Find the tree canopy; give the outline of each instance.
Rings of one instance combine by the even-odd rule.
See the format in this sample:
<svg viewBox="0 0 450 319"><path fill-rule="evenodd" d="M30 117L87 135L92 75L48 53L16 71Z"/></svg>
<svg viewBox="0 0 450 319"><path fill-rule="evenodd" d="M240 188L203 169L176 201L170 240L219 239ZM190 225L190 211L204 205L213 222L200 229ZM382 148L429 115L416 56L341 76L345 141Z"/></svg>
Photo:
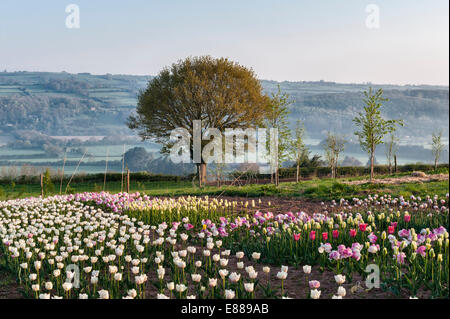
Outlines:
<svg viewBox="0 0 450 319"><path fill-rule="evenodd" d="M130 128L137 131L141 138L146 139L152 138L163 145L162 152L167 152L174 141L170 141L170 134L172 130L179 128L186 129L193 137L193 121L202 120L202 132L209 128L216 128L222 131L226 128L232 129L254 127L262 123L269 103L270 98L262 92L262 86L252 70L238 64L225 58L216 59L209 56L200 57L190 57L162 70L157 76L150 81L147 88L140 92L135 115L130 116L127 123ZM209 142L205 140L202 147ZM206 165L204 169L206 175Z"/></svg>

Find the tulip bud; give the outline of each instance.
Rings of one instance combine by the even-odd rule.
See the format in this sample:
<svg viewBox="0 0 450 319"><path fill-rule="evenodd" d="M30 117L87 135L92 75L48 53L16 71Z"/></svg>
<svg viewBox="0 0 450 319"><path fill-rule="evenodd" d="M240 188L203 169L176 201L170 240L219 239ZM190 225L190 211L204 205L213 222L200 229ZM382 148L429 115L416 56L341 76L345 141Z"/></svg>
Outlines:
<svg viewBox="0 0 450 319"><path fill-rule="evenodd" d="M429 252L429 256L432 258L435 258L436 256L436 255L433 248L431 248Z"/></svg>

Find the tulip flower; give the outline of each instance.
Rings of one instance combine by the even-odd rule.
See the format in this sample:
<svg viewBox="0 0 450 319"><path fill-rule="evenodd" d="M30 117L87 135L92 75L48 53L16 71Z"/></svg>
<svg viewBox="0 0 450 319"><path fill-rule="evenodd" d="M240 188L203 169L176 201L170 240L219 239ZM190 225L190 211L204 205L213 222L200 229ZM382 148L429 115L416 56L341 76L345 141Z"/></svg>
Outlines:
<svg viewBox="0 0 450 319"><path fill-rule="evenodd" d="M321 294L321 291L316 289L312 289L314 290L311 290L310 295L312 299L319 299Z"/></svg>
<svg viewBox="0 0 450 319"><path fill-rule="evenodd" d="M339 231L337 230L333 230L332 233L333 238L336 239L339 237Z"/></svg>

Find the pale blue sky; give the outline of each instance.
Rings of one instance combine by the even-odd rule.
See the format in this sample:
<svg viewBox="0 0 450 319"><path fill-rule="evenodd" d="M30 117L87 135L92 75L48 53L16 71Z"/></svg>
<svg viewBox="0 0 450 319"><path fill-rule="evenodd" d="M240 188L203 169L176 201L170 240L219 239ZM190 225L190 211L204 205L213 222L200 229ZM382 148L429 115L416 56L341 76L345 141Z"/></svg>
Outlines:
<svg viewBox="0 0 450 319"><path fill-rule="evenodd" d="M228 57L254 69L259 78L265 79L297 81L306 80L325 80L341 82L363 82L409 84L449 84L449 4L447 0L333 0L159 0L67 0L0 0L0 68L9 70L87 72L96 74L113 73L155 75L163 67L187 56L208 54L218 57ZM67 29L65 6L71 3L77 4L80 9L81 29ZM368 29L365 24L366 16L365 7L372 3L380 6L380 29Z"/></svg>

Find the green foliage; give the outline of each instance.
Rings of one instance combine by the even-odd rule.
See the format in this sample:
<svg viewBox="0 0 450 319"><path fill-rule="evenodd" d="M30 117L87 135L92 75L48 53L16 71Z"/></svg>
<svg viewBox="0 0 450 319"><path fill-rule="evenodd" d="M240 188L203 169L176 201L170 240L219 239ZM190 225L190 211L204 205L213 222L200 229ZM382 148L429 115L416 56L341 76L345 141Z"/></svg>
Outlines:
<svg viewBox="0 0 450 319"><path fill-rule="evenodd" d="M294 132L293 138L289 140L288 146L289 154L288 158L295 161L296 165L300 165L302 160L305 156L308 157L307 149L304 142L305 130L303 122L299 120L297 120Z"/></svg>
<svg viewBox="0 0 450 319"><path fill-rule="evenodd" d="M277 161L279 168L281 165L288 157L290 149L291 141L291 134L290 130L288 126L289 105L293 103L293 101L289 100L289 95L285 93L282 93L280 85L278 89L277 93L273 94L270 101L269 106L264 123L267 128L278 128L278 156ZM267 143L271 143L268 140Z"/></svg>
<svg viewBox="0 0 450 319"><path fill-rule="evenodd" d="M45 172L43 177L43 181L44 195L49 195L49 194L54 192L54 185L52 181L51 176L50 170L48 167Z"/></svg>
<svg viewBox="0 0 450 319"><path fill-rule="evenodd" d="M357 136L362 149L370 155L370 165L371 169L370 176L370 180L372 181L374 172L373 169L375 159L374 158L377 145L383 144L385 135L392 133L396 130L396 126L399 125L403 126L403 120L385 120L381 114L381 107L383 102L388 101L388 99L384 98L382 88L373 93L370 87L369 92L365 91L364 93L365 97L364 102L365 103L364 112L358 112L359 115L352 120L359 129L360 130L353 133Z"/></svg>
<svg viewBox="0 0 450 319"><path fill-rule="evenodd" d="M439 132L435 133L432 134L432 154L433 154L436 168L437 170L437 165L441 156L441 154L445 147L442 141L443 132L441 129Z"/></svg>
<svg viewBox="0 0 450 319"><path fill-rule="evenodd" d="M346 141L342 136L328 132L326 142L324 145L325 155L326 160L331 169L332 178L335 178L337 175L337 168L339 164L339 159L340 155L344 150Z"/></svg>
<svg viewBox="0 0 450 319"><path fill-rule="evenodd" d="M66 194L75 194L76 192L77 191L70 186L67 186L66 190Z"/></svg>
<svg viewBox="0 0 450 319"><path fill-rule="evenodd" d="M216 128L220 130L227 128L243 128L254 127L262 122L268 103L268 97L263 94L261 85L252 70L246 68L225 58L215 59L209 56L187 58L163 70L149 82L147 88L139 94L136 115L130 116L127 123L130 129L136 130L143 139L153 138L164 146L163 150L167 151L172 144L170 137L171 131L178 128L185 128L193 137L193 121L202 119L202 128Z"/></svg>
<svg viewBox="0 0 450 319"><path fill-rule="evenodd" d="M382 103L389 100L383 97L383 90L379 89L374 94L371 87L368 92L364 92L365 97L364 102L365 103L364 112L359 112L357 117L355 117L353 121L360 130L354 133L358 138L362 149L368 153L373 154L377 145L384 143L384 136L395 131L397 125L403 126L403 120L386 120L382 117L381 112Z"/></svg>

